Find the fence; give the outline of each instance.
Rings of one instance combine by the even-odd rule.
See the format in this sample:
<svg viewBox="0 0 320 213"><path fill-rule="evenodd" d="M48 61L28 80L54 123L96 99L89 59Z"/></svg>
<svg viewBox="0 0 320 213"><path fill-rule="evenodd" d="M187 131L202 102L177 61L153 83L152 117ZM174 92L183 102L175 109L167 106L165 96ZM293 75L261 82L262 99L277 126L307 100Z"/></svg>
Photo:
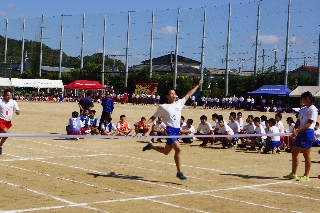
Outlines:
<svg viewBox="0 0 320 213"><path fill-rule="evenodd" d="M23 61L27 57L34 57L35 52L34 47L23 44L29 41L37 41L51 48L47 50L45 55L39 56L40 67L39 71L41 76L41 66L49 66L53 64L59 64L59 71L64 66L68 66L68 61L64 59L66 55L80 58L80 69L87 62L82 58L97 53L123 61L126 65L126 73L129 66L140 64L142 61L173 53L201 62L201 71L204 67L211 68L222 68L227 70L250 71L265 70L269 67L273 67L279 70L293 70L303 65L317 66L319 58L319 15L320 7L319 0L266 0L248 3L198 8L176 9L145 11L130 11L126 13L100 14L65 15L50 17L43 17L20 19L5 19L0 22L0 34L5 40L14 39L20 40L21 55L13 60L17 62ZM14 52L8 41L1 47L0 60L7 62L13 59ZM228 41L228 26L230 26L229 43Z"/></svg>

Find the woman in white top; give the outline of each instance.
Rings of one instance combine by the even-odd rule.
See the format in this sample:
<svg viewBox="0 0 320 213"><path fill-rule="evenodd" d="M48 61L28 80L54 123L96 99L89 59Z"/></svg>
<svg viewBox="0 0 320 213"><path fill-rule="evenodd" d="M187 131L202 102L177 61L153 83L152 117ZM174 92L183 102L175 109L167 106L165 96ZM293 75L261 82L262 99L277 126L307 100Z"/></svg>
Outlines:
<svg viewBox="0 0 320 213"><path fill-rule="evenodd" d="M316 100L309 91L301 94L301 103L306 106L299 111L298 121L299 127L296 129L294 129L292 136L297 136L292 150L292 172L284 178L295 179L297 178L296 172L298 167L299 158L297 157L302 150L305 161L305 171L304 175L298 178L297 180L302 181L309 181L309 173L311 166L311 160L310 153L312 145L314 138L314 128L316 124L318 113L318 109L313 105Z"/></svg>

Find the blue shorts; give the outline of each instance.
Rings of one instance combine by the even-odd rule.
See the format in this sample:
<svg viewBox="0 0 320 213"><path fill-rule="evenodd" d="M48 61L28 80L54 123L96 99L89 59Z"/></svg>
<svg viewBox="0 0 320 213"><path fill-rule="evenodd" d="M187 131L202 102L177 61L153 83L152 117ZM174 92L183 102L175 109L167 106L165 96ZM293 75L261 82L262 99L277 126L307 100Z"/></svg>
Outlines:
<svg viewBox="0 0 320 213"><path fill-rule="evenodd" d="M299 132L293 145L294 146L300 147L303 148L311 148L313 143L314 137L314 130L312 129L308 129L301 132Z"/></svg>
<svg viewBox="0 0 320 213"><path fill-rule="evenodd" d="M232 135L231 139L231 143L234 143L238 141L238 138L237 137L233 137ZM222 141L222 144L226 144L227 142L225 138L225 136Z"/></svg>
<svg viewBox="0 0 320 213"><path fill-rule="evenodd" d="M216 106L219 107L219 102L218 103L217 101Z"/></svg>
<svg viewBox="0 0 320 213"><path fill-rule="evenodd" d="M269 141L267 144L267 148L270 150L274 149L272 148L276 148L280 147L281 143L280 141Z"/></svg>
<svg viewBox="0 0 320 213"><path fill-rule="evenodd" d="M178 139L180 136L180 128L176 128L169 126L167 126L165 130L166 135L169 136L178 136L177 138L173 137L175 138L166 138L167 142L166 143L167 145L172 146L173 142L179 141L178 140Z"/></svg>
<svg viewBox="0 0 320 213"><path fill-rule="evenodd" d="M320 140L315 140L317 141L314 141L312 146L315 147L320 147Z"/></svg>

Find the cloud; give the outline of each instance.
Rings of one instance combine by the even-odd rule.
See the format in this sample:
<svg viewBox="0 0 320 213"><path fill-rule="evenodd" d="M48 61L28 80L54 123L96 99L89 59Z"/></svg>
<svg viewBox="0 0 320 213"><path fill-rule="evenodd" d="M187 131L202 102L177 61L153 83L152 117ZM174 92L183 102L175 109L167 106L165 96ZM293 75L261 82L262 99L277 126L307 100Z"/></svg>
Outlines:
<svg viewBox="0 0 320 213"><path fill-rule="evenodd" d="M85 32L85 35L89 37L93 35L92 34L91 32Z"/></svg>
<svg viewBox="0 0 320 213"><path fill-rule="evenodd" d="M16 5L14 3L10 3L8 6L10 8L12 8Z"/></svg>
<svg viewBox="0 0 320 213"><path fill-rule="evenodd" d="M8 14L4 11L0 11L0 16L6 16Z"/></svg>
<svg viewBox="0 0 320 213"><path fill-rule="evenodd" d="M173 26L165 26L164 28L158 29L155 28L154 31L155 33L162 34L170 35L172 34L176 34L177 28Z"/></svg>
<svg viewBox="0 0 320 213"><path fill-rule="evenodd" d="M289 43L290 45L295 46L299 45L303 45L304 43L302 39L296 36L292 36L291 38L290 36Z"/></svg>
<svg viewBox="0 0 320 213"><path fill-rule="evenodd" d="M17 14L21 17L27 17L27 15L25 14L19 13L21 14Z"/></svg>
<svg viewBox="0 0 320 213"><path fill-rule="evenodd" d="M261 44L270 45L276 45L278 43L283 41L283 38L280 36L269 34L271 35L259 35L259 41Z"/></svg>

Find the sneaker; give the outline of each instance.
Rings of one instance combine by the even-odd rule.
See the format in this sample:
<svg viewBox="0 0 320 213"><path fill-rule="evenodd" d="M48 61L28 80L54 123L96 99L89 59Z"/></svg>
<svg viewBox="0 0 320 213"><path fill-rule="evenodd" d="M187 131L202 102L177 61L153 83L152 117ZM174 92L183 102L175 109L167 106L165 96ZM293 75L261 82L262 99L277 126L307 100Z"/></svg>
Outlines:
<svg viewBox="0 0 320 213"><path fill-rule="evenodd" d="M272 149L272 154L276 154L276 153L278 149L276 147Z"/></svg>
<svg viewBox="0 0 320 213"><path fill-rule="evenodd" d="M151 142L149 143L144 147L143 147L142 151L143 149L143 151L150 150L153 145L153 143Z"/></svg>
<svg viewBox="0 0 320 213"><path fill-rule="evenodd" d="M77 137L76 140L79 140L79 137Z"/></svg>
<svg viewBox="0 0 320 213"><path fill-rule="evenodd" d="M297 175L295 174L289 173L291 174L289 174L285 176L283 176L284 178L291 179L297 179Z"/></svg>
<svg viewBox="0 0 320 213"><path fill-rule="evenodd" d="M278 149L276 152L276 153L281 154L281 150Z"/></svg>
<svg viewBox="0 0 320 213"><path fill-rule="evenodd" d="M260 153L264 153L264 148L266 147L262 146L260 149Z"/></svg>
<svg viewBox="0 0 320 213"><path fill-rule="evenodd" d="M188 178L184 176L182 172L180 172L176 174L176 177L180 179L181 180L185 180Z"/></svg>
<svg viewBox="0 0 320 213"><path fill-rule="evenodd" d="M305 176L301 176L297 178L297 181L310 181L309 177Z"/></svg>
<svg viewBox="0 0 320 213"><path fill-rule="evenodd" d="M0 147L0 155L2 155L2 147Z"/></svg>
<svg viewBox="0 0 320 213"><path fill-rule="evenodd" d="M163 141L159 138L155 141L160 142L161 142Z"/></svg>
<svg viewBox="0 0 320 213"><path fill-rule="evenodd" d="M211 144L210 146L211 148L214 147L214 144Z"/></svg>
<svg viewBox="0 0 320 213"><path fill-rule="evenodd" d="M229 151L232 147L232 144L228 144L228 149Z"/></svg>

